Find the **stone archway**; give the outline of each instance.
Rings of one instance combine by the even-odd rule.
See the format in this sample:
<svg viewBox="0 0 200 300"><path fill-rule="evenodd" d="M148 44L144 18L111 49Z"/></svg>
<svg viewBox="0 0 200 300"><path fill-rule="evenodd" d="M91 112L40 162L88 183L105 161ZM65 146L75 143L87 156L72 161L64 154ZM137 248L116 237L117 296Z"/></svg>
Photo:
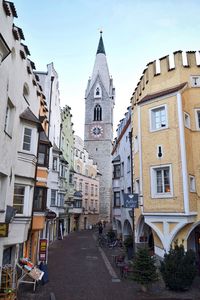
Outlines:
<svg viewBox="0 0 200 300"><path fill-rule="evenodd" d="M137 246L141 247L144 246L148 246L152 255L153 255L155 251L154 250L154 237L152 228L147 224L144 222L144 218L145 217L141 216L138 221L136 228L136 242Z"/></svg>
<svg viewBox="0 0 200 300"><path fill-rule="evenodd" d="M132 236L133 232L132 233L132 228L130 223L129 220L126 219L124 222L123 231L123 241L126 237L131 236Z"/></svg>
<svg viewBox="0 0 200 300"><path fill-rule="evenodd" d="M196 260L199 267L199 273L200 271L200 222L198 222L198 223L194 225L188 234L187 239L187 250L191 249L195 252L196 256Z"/></svg>

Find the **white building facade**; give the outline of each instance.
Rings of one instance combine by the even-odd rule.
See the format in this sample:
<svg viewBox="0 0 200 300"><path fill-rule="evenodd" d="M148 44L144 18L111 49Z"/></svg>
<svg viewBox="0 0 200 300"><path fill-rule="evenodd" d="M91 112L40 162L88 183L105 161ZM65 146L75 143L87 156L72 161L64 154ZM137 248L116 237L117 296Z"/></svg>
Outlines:
<svg viewBox="0 0 200 300"><path fill-rule="evenodd" d="M1 30L0 39L0 82L1 98L0 121L0 210L1 235L0 242L0 261L1 271L5 264L11 264L14 268L17 261L23 254L24 243L27 239L29 231L31 228L32 206L35 181L35 174L37 157L38 129L40 127L39 114L39 110L40 100L37 94L37 80L33 72L34 64L26 57L30 54L28 48L21 41L25 39L22 30L13 24L13 19L17 14L13 3L5 1L0 1L0 26Z"/></svg>

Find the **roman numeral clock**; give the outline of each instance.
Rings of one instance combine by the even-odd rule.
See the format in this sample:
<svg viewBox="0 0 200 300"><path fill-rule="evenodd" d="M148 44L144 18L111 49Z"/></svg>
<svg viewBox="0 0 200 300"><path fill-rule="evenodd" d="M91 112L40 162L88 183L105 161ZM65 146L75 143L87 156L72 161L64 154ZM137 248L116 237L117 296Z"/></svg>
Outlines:
<svg viewBox="0 0 200 300"><path fill-rule="evenodd" d="M102 137L103 131L103 127L99 125L94 125L96 126L92 126L91 130L91 134L94 138L98 138Z"/></svg>

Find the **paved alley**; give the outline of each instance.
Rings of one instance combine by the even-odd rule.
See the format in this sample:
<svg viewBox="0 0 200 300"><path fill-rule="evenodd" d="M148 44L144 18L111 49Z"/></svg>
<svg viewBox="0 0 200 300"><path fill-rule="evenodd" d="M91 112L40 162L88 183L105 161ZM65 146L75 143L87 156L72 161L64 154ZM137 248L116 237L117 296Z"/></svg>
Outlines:
<svg viewBox="0 0 200 300"><path fill-rule="evenodd" d="M64 240L59 240L50 246L49 253L48 274L49 272L49 282L44 285L38 285L34 294L31 286L20 285L20 294L18 298L20 300L34 299L41 300L99 300L125 300L158 299L162 292L160 287L154 288L154 293L146 294L141 293L139 286L134 282L130 280L121 280L119 273L112 262L112 255L114 250L108 249L99 249L96 244L95 238L95 234L93 230L89 230L87 231L75 232L64 238ZM169 298L168 294L164 292L162 300L163 299L200 299L196 297L188 297L188 294L184 294L182 298L176 296Z"/></svg>

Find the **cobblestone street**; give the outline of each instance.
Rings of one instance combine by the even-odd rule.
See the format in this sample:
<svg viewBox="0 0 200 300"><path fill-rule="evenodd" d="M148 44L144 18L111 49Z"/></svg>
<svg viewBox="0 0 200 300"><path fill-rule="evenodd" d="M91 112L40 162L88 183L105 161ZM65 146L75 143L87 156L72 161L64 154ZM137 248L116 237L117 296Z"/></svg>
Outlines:
<svg viewBox="0 0 200 300"><path fill-rule="evenodd" d="M149 292L145 293L141 292L140 287L134 282L128 279L121 279L119 269L115 267L112 256L116 250L106 248L98 249L95 238L95 234L93 230L87 230L89 231L73 232L62 240L56 241L49 249L49 261L48 266L49 282L44 285L38 285L35 294L32 290L32 286L20 285L18 300L25 300L29 299L46 300L52 299L61 300L127 300L158 299L190 299L195 300L200 299L200 289L199 278L194 284L192 290L181 294L167 291L161 283L155 285Z"/></svg>

